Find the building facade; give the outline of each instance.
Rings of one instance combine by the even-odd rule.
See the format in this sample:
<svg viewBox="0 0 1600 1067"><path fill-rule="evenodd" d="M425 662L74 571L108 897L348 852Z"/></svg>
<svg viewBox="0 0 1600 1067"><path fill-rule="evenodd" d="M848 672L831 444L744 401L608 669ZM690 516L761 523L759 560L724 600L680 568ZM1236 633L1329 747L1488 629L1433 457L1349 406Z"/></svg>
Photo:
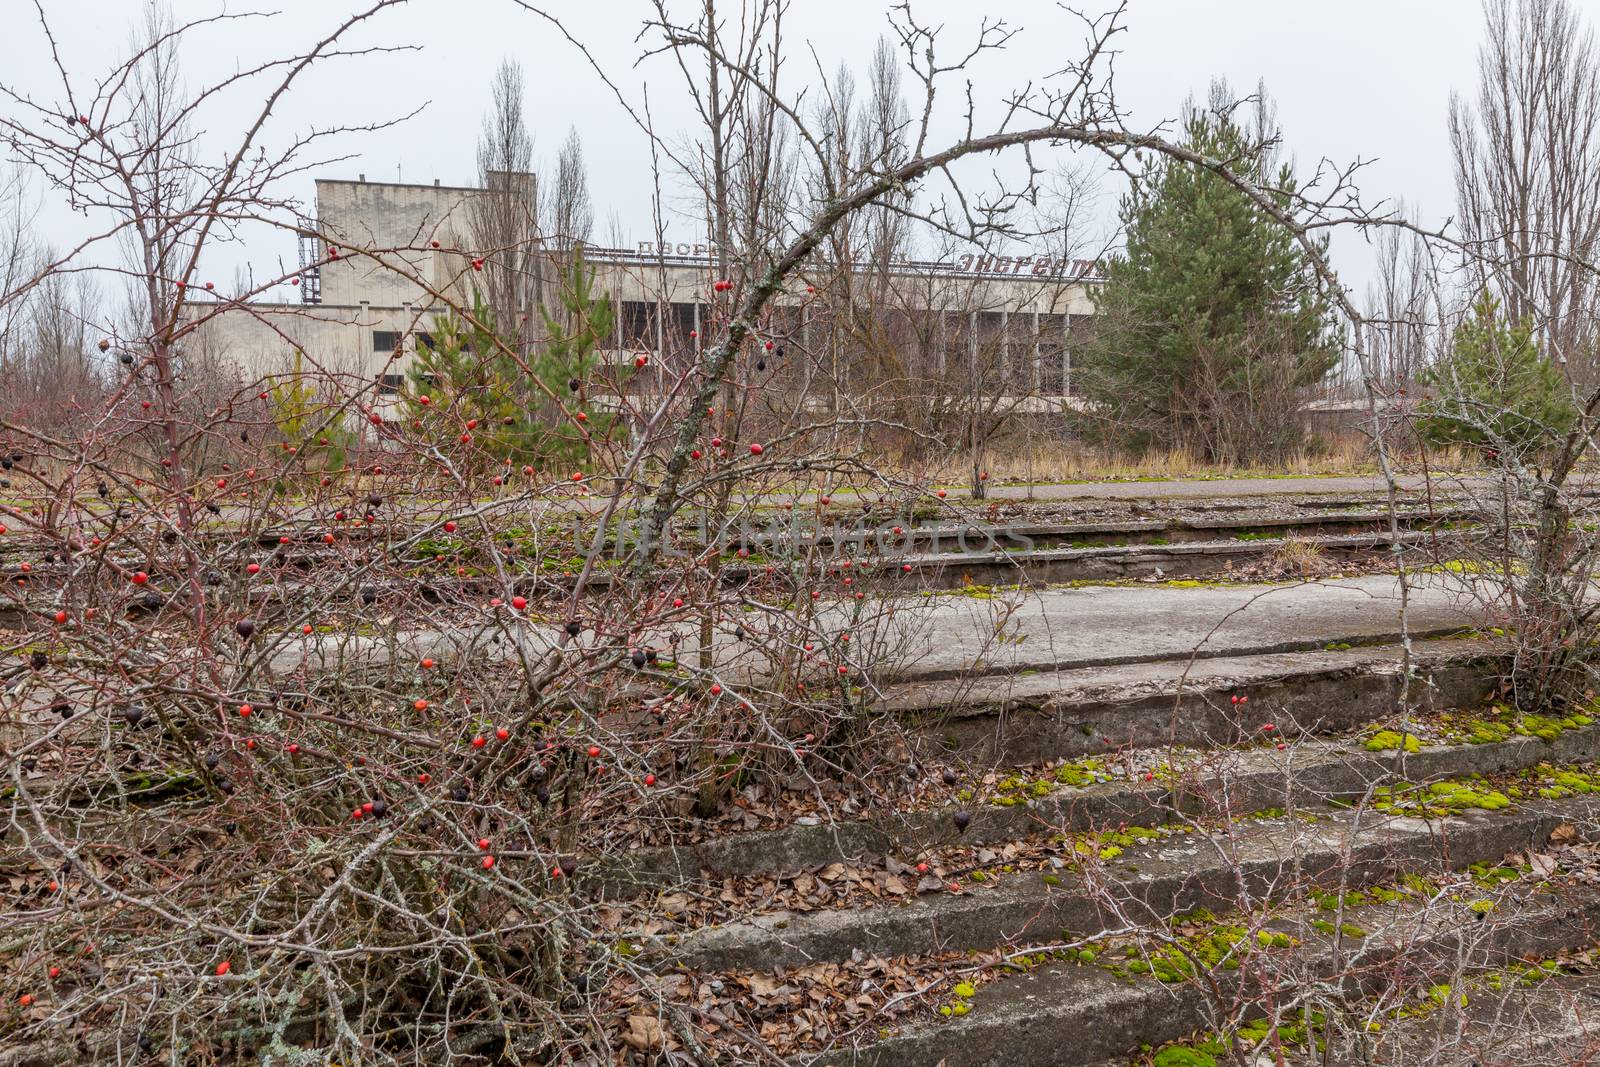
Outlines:
<svg viewBox="0 0 1600 1067"><path fill-rule="evenodd" d="M302 229L298 302L196 306L202 343L252 378L284 372L300 351L305 364L327 372L380 382L380 394L393 396L417 347L452 300L470 306L474 287L483 277L471 206L484 189L368 181L317 180L317 216ZM1072 349L1093 312L1094 263L1046 255L994 256L971 253L936 262L904 260L877 267L808 265L774 301L760 332L772 345L774 364L803 352L811 364L848 378L866 358L894 365L892 373L930 381L972 374L981 360L987 375L999 374L1019 392L1050 399L1070 396ZM716 294L716 250L703 244L643 242L632 248L582 247L584 262L594 273L593 293L611 296L616 325L603 348L618 363L642 357L666 374L712 336L724 307Z"/></svg>

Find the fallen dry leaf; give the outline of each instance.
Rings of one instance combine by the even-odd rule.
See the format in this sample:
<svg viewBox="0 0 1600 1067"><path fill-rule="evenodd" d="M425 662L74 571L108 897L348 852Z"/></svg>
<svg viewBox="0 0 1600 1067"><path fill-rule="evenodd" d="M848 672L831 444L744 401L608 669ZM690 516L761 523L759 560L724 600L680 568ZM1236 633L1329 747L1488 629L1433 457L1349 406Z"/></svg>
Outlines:
<svg viewBox="0 0 1600 1067"><path fill-rule="evenodd" d="M660 1048L662 1041L662 1031L658 1020L655 1016L631 1015L627 1019L628 1030L622 1036L625 1043L638 1051L650 1051Z"/></svg>

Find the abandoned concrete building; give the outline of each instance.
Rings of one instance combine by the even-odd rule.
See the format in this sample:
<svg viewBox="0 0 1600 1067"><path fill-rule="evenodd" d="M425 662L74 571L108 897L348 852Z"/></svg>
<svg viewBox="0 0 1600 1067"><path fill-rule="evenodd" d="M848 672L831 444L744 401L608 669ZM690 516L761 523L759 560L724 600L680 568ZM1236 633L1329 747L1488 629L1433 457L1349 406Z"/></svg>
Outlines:
<svg viewBox="0 0 1600 1067"><path fill-rule="evenodd" d="M446 308L444 297L471 306L473 287L484 275L471 207L484 188L368 181L317 180L315 216L301 234L297 301L198 305L203 345L253 378L286 371L297 349L319 369L378 382L380 403L401 388L407 364ZM992 380L997 374L1013 393L1049 401L1072 393L1072 349L1093 312L1094 262L1047 255L998 256L966 252L940 261L897 260L884 268L820 263L801 272L775 301L761 335L773 343L775 365L798 352L839 379L860 373L854 364L889 353L895 375L933 379L962 375L981 357ZM593 293L610 295L616 324L602 349L610 359L631 364L640 355L664 375L714 333L716 254L703 243L642 242L631 248L582 246L583 261L594 273Z"/></svg>

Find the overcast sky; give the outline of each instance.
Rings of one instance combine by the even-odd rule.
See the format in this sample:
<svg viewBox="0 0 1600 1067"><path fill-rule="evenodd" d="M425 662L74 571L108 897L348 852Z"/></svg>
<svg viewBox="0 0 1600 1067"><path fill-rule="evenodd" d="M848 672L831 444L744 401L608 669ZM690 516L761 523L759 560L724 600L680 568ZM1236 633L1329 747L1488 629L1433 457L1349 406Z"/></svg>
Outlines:
<svg viewBox="0 0 1600 1067"><path fill-rule="evenodd" d="M1334 5L1294 0L1129 0L1117 61L1120 99L1136 123L1152 125L1177 114L1184 99L1221 75L1243 90L1263 79L1275 100L1287 147L1305 172L1321 159L1373 161L1360 181L1368 199L1403 198L1433 222L1448 216L1453 200L1446 128L1449 93L1471 88L1481 17L1475 0L1350 0ZM541 156L553 157L570 125L583 136L601 242L611 235L611 218L631 242L650 238L648 144L584 60L544 22L507 0L413 0L373 21L354 42L418 49L330 64L305 81L275 110L268 145L310 128L365 122L423 110L396 129L341 138L337 150L356 157L319 170L321 176L469 184L475 176L474 148L493 70L507 54L521 60L528 76L529 112ZM914 0L921 19L942 24L950 50L969 38L985 13L1022 29L1004 53L975 72L974 93L991 106L1008 90L1056 70L1082 41L1081 26L1050 0ZM642 101L646 87L659 130L686 131L691 122L680 73L666 60L637 65L635 35L650 6L643 0L551 0L566 22L632 101ZM276 0L276 16L206 31L191 42L182 59L191 89L220 74L307 45L359 7L357 0ZM861 70L885 22L890 0L795 0L788 17L792 88L843 62ZM142 6L130 0L42 0L70 74L87 82L125 51ZM9 40L1 79L49 102L60 96L39 26L24 0L2 0ZM207 267L222 281L246 258L263 271L294 258L292 243L279 238L215 257ZM206 112L210 146L260 105L261 91ZM1335 251L1352 282L1361 285L1369 268L1358 242L1346 240ZM59 244L82 225L54 204L44 216ZM179 20L225 9L217 0L171 0ZM1118 185L1106 175L1105 211L1114 205ZM311 200L309 176L290 189ZM948 135L959 131L951 111L940 128ZM1579 2L1600 16L1600 0ZM695 3L677 0L686 20ZM673 237L692 240L680 223ZM226 10L252 9L236 0Z"/></svg>

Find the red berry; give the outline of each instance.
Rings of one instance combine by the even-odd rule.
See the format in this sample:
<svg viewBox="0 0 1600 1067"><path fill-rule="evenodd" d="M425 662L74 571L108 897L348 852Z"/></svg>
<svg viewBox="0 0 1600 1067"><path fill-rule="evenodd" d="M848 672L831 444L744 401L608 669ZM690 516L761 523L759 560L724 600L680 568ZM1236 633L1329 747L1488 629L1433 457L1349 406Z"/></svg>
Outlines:
<svg viewBox="0 0 1600 1067"><path fill-rule="evenodd" d="M218 976L224 976L228 974L231 969L231 965L229 961L225 960L217 964L215 972Z"/></svg>
<svg viewBox="0 0 1600 1067"><path fill-rule="evenodd" d="M478 735L473 738L471 743L473 747L482 749L486 744L486 738L481 735Z"/></svg>
<svg viewBox="0 0 1600 1067"><path fill-rule="evenodd" d="M417 779L419 785L427 785L431 780L431 775L425 772L418 774Z"/></svg>
<svg viewBox="0 0 1600 1067"><path fill-rule="evenodd" d="M444 524L443 528L446 533L453 533L457 528L457 524L452 521L448 521Z"/></svg>
<svg viewBox="0 0 1600 1067"><path fill-rule="evenodd" d="M760 444L752 444L750 447L750 451L752 455L761 455L763 451L763 446Z"/></svg>
<svg viewBox="0 0 1600 1067"><path fill-rule="evenodd" d="M657 780L655 774L647 774L644 778L644 784L647 786L651 786L655 785Z"/></svg>
<svg viewBox="0 0 1600 1067"><path fill-rule="evenodd" d="M514 596L511 601L511 604L514 609L519 611L524 610L527 606L527 602L525 598L521 596Z"/></svg>
<svg viewBox="0 0 1600 1067"><path fill-rule="evenodd" d="M260 564L252 562L246 566L247 573L254 575L258 573L261 569Z"/></svg>
<svg viewBox="0 0 1600 1067"><path fill-rule="evenodd" d="M68 614L64 611L59 611L55 613L54 619L57 624L65 624L68 620Z"/></svg>
<svg viewBox="0 0 1600 1067"><path fill-rule="evenodd" d="M132 577L132 582L136 585L142 585L148 583L148 575L142 571L138 571Z"/></svg>
<svg viewBox="0 0 1600 1067"><path fill-rule="evenodd" d="M590 758L596 758L600 756L601 752L600 747L591 745L587 750L587 753Z"/></svg>
<svg viewBox="0 0 1600 1067"><path fill-rule="evenodd" d="M287 746L287 750L290 755L298 755L301 751L300 746L296 743L292 743Z"/></svg>
<svg viewBox="0 0 1600 1067"><path fill-rule="evenodd" d="M247 703L239 705L238 712L240 717L249 718L253 711L252 706Z"/></svg>
<svg viewBox="0 0 1600 1067"><path fill-rule="evenodd" d="M485 856L481 862L482 869L489 870L493 868L495 864L495 857L491 856Z"/></svg>
<svg viewBox="0 0 1600 1067"><path fill-rule="evenodd" d="M496 729L496 736L498 740L505 741L509 739L510 733L508 729L504 727Z"/></svg>
<svg viewBox="0 0 1600 1067"><path fill-rule="evenodd" d="M477 840L477 847L483 851L487 851L491 847L491 842L489 838L485 837Z"/></svg>

